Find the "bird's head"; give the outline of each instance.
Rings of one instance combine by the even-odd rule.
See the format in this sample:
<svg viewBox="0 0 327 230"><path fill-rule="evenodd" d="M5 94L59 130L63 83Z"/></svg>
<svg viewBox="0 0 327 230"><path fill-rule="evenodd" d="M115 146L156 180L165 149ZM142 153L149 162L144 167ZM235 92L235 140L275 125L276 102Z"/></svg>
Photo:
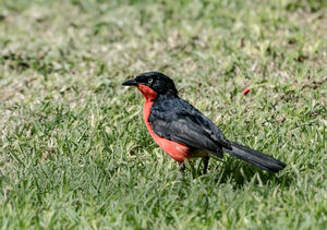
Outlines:
<svg viewBox="0 0 327 230"><path fill-rule="evenodd" d="M127 86L136 86L142 93L145 97L147 99L152 99L156 98L157 95L163 95L168 94L172 95L177 96L178 93L174 83L172 79L171 79L167 76L159 72L147 72L139 75L135 77L136 78L124 82L122 85Z"/></svg>

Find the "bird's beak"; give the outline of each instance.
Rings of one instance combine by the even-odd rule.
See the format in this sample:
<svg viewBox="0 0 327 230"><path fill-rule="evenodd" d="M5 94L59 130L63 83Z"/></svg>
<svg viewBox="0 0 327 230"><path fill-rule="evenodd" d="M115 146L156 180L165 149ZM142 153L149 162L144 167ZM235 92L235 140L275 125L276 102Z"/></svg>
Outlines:
<svg viewBox="0 0 327 230"><path fill-rule="evenodd" d="M128 80L122 83L123 86L134 86L138 85L138 82L135 81L135 79L130 79L132 80Z"/></svg>

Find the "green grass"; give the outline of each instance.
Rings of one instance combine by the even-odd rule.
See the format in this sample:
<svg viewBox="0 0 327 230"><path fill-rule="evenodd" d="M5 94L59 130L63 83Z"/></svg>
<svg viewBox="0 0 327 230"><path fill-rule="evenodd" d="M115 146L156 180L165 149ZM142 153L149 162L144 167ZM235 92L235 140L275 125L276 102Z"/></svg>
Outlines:
<svg viewBox="0 0 327 230"><path fill-rule="evenodd" d="M280 229L327 229L327 223L327 31L327 1L281 1L238 0L234 1L135 1L72 0L68 1L22 0L0 0L0 225L2 229ZM161 71L174 78L181 96L196 106L220 126L228 138L267 153L287 163L287 168L277 175L268 174L226 155L222 161L211 160L208 175L200 176L200 160L194 161L182 178L175 162L162 152L147 133L141 114L143 99L140 93L133 89L123 88L120 83L134 75L151 70ZM246 97L240 93L247 86L252 90Z"/></svg>

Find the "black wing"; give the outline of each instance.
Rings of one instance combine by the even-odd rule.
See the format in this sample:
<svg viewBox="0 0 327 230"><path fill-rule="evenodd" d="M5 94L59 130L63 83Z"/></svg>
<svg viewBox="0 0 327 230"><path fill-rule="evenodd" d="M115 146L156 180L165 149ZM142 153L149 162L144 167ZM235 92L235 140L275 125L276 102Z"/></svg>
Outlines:
<svg viewBox="0 0 327 230"><path fill-rule="evenodd" d="M149 121L154 131L157 135L168 139L191 147L195 149L199 149L206 150L212 153L217 154L222 147L230 149L231 148L231 144L224 136L222 132L211 120L206 117L199 111L187 102L179 98L168 98L160 99L152 106Z"/></svg>

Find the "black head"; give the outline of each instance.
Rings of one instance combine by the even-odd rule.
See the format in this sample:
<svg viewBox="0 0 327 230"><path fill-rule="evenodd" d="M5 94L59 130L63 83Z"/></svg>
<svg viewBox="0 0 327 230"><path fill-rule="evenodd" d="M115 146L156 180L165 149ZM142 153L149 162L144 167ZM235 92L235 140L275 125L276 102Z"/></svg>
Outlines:
<svg viewBox="0 0 327 230"><path fill-rule="evenodd" d="M147 72L139 75L134 78L123 83L122 85L127 86L136 86L140 84L145 85L153 89L156 93L161 94L165 94L169 93L175 95L179 94L178 93L174 83L172 79L171 79L167 76L159 72Z"/></svg>

